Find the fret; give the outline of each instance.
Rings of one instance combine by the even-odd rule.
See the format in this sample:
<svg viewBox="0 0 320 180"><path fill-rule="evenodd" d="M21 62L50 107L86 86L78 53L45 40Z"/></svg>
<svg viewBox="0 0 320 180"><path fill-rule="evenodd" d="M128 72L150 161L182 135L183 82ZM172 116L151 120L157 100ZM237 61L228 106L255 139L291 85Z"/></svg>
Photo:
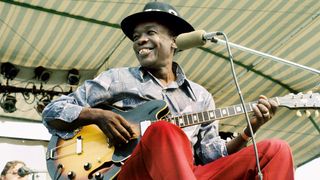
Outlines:
<svg viewBox="0 0 320 180"><path fill-rule="evenodd" d="M170 117L165 118L167 119L159 119L162 120L172 123L172 118Z"/></svg>
<svg viewBox="0 0 320 180"><path fill-rule="evenodd" d="M179 126L184 126L184 122L182 116L180 116L179 118L178 116L179 122Z"/></svg>
<svg viewBox="0 0 320 180"><path fill-rule="evenodd" d="M250 107L251 108L247 111L252 111L253 110L253 106L256 106L258 104L255 102L251 103L249 103Z"/></svg>
<svg viewBox="0 0 320 180"><path fill-rule="evenodd" d="M175 124L176 124L174 118L170 117L169 120L170 123Z"/></svg>
<svg viewBox="0 0 320 180"><path fill-rule="evenodd" d="M209 114L209 118L206 120L212 120L216 118L215 114L216 114L214 110L212 110L208 112Z"/></svg>
<svg viewBox="0 0 320 180"><path fill-rule="evenodd" d="M198 113L194 113L196 114L192 114L193 119L193 123L198 123Z"/></svg>
<svg viewBox="0 0 320 180"><path fill-rule="evenodd" d="M174 117L175 123L178 127L180 125L179 121L179 117Z"/></svg>
<svg viewBox="0 0 320 180"><path fill-rule="evenodd" d="M240 105L235 105L236 113L239 114L243 112L242 106Z"/></svg>
<svg viewBox="0 0 320 180"><path fill-rule="evenodd" d="M204 118L203 115L204 112L199 112L201 113L197 113L198 115L199 122L203 122L204 119L202 118Z"/></svg>
<svg viewBox="0 0 320 180"><path fill-rule="evenodd" d="M209 112L207 110L206 112L202 112L203 116L204 117L203 122L207 122L205 121L209 120Z"/></svg>
<svg viewBox="0 0 320 180"><path fill-rule="evenodd" d="M214 110L216 117L217 118L221 118L222 117L221 110L222 109L218 109Z"/></svg>
<svg viewBox="0 0 320 180"><path fill-rule="evenodd" d="M227 108L221 108L221 113L223 118L224 117L228 116L228 113Z"/></svg>
<svg viewBox="0 0 320 180"><path fill-rule="evenodd" d="M235 109L235 107L233 106L228 108L229 115L235 115L236 114Z"/></svg>
<svg viewBox="0 0 320 180"><path fill-rule="evenodd" d="M192 115L190 114L187 115L188 122L189 124L193 124L193 122Z"/></svg>
<svg viewBox="0 0 320 180"><path fill-rule="evenodd" d="M188 120L186 115L183 115L182 117L184 121L184 124L187 125L188 125Z"/></svg>
<svg viewBox="0 0 320 180"><path fill-rule="evenodd" d="M250 104L245 104L245 107L248 112L252 110Z"/></svg>

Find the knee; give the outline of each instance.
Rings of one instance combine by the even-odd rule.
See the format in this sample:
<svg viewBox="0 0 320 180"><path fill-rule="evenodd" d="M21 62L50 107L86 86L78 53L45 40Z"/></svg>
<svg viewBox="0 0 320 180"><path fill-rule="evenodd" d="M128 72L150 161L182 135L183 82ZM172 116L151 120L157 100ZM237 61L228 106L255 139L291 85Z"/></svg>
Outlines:
<svg viewBox="0 0 320 180"><path fill-rule="evenodd" d="M154 123L148 127L148 131L150 131L154 133L158 133L160 132L162 133L168 131L172 131L172 129L176 129L177 127L177 126L168 122L164 121L159 121Z"/></svg>
<svg viewBox="0 0 320 180"><path fill-rule="evenodd" d="M267 139L269 140L265 140L261 141L262 147L264 149L266 149L266 152L270 152L272 154L278 154L285 157L286 156L290 158L292 158L292 154L291 149L289 145L286 141L279 139Z"/></svg>
<svg viewBox="0 0 320 180"><path fill-rule="evenodd" d="M286 148L290 148L289 144L285 141L280 139L266 139L268 140L263 140L262 143L265 143L267 146L278 149Z"/></svg>
<svg viewBox="0 0 320 180"><path fill-rule="evenodd" d="M150 139L154 140L165 139L169 140L170 139L177 139L177 137L185 137L187 140L187 138L181 128L171 123L164 121L158 121L149 126L146 131L142 137L142 140L145 141L149 141Z"/></svg>

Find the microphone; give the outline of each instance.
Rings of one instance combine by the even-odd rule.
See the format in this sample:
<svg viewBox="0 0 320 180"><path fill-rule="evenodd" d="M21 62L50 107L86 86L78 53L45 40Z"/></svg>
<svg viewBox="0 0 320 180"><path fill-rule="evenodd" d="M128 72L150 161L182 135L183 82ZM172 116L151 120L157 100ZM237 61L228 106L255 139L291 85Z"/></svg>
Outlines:
<svg viewBox="0 0 320 180"><path fill-rule="evenodd" d="M207 40L211 40L215 37L213 36L221 35L221 33L219 32L208 32L208 33L203 30L198 30L190 32L186 33L183 33L177 36L176 41L177 46L179 50L183 50L195 47L199 47L205 45Z"/></svg>
<svg viewBox="0 0 320 180"><path fill-rule="evenodd" d="M22 166L24 167L19 168L17 173L19 173L17 174L21 177L23 177L32 173L33 173L33 171L27 167L26 166Z"/></svg>

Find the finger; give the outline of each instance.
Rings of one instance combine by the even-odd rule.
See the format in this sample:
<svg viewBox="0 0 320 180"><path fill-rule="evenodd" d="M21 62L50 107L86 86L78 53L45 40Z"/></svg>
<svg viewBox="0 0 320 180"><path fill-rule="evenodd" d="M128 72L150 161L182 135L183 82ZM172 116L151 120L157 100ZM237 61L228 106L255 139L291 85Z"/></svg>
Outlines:
<svg viewBox="0 0 320 180"><path fill-rule="evenodd" d="M259 99L263 99L268 100L268 99L265 95L261 95L260 94Z"/></svg>
<svg viewBox="0 0 320 180"><path fill-rule="evenodd" d="M263 117L262 113L259 108L258 105L258 104L254 106L253 105L253 109L254 115L255 115L257 119L263 119Z"/></svg>
<svg viewBox="0 0 320 180"><path fill-rule="evenodd" d="M109 145L109 147L112 147L114 144L114 140L115 142L114 137L113 135L106 126L103 126L101 129L107 137L107 142Z"/></svg>
<svg viewBox="0 0 320 180"><path fill-rule="evenodd" d="M109 126L109 129L112 134L114 138L114 145L118 146L119 144L123 144L127 142L128 140L124 137L122 135L118 130L116 126Z"/></svg>
<svg viewBox="0 0 320 180"><path fill-rule="evenodd" d="M130 123L121 116L119 117L120 123L125 129L129 134L129 137L127 138L130 138L134 136L135 134L135 133Z"/></svg>
<svg viewBox="0 0 320 180"><path fill-rule="evenodd" d="M269 113L269 109L267 105L260 103L258 104L257 105L257 106L259 110L261 113L262 114L264 114ZM270 107L271 109L271 106Z"/></svg>
<svg viewBox="0 0 320 180"><path fill-rule="evenodd" d="M267 109L268 112L270 108L271 110L271 105L268 100L264 99L260 98L262 99L259 99L258 104L260 104L264 105ZM266 113L266 111L263 111L263 113Z"/></svg>
<svg viewBox="0 0 320 180"><path fill-rule="evenodd" d="M124 139L125 143L128 143L131 138L131 134L129 133L125 127L124 127L119 123L117 123L117 125L115 127L117 131Z"/></svg>
<svg viewBox="0 0 320 180"><path fill-rule="evenodd" d="M268 120L271 116L269 112L264 113L262 114L264 118L264 119Z"/></svg>
<svg viewBox="0 0 320 180"><path fill-rule="evenodd" d="M256 122L259 124L263 124L270 119L271 116L270 115L268 108L262 104L257 104L253 109L258 121Z"/></svg>
<svg viewBox="0 0 320 180"><path fill-rule="evenodd" d="M276 101L272 100L269 101L269 102L271 106L272 115L273 114L275 114L279 105L278 104Z"/></svg>
<svg viewBox="0 0 320 180"><path fill-rule="evenodd" d="M261 104L258 105L258 106L263 118L263 122L264 122L268 121L271 117L271 115L269 110L265 105Z"/></svg>

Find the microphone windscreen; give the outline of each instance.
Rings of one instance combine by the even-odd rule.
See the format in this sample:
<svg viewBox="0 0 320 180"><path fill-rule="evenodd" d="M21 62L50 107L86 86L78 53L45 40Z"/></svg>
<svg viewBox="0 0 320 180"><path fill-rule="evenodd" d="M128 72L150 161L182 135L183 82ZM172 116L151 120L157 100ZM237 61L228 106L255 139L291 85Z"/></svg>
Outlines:
<svg viewBox="0 0 320 180"><path fill-rule="evenodd" d="M26 175L30 174L31 170L28 168L24 166L20 168L19 168L17 173L19 173L17 174L21 177L27 176Z"/></svg>
<svg viewBox="0 0 320 180"><path fill-rule="evenodd" d="M176 40L176 44L179 50L183 50L195 47L203 46L206 42L207 41L203 39L203 36L206 32L203 30L197 30L187 33L183 33L177 36Z"/></svg>

